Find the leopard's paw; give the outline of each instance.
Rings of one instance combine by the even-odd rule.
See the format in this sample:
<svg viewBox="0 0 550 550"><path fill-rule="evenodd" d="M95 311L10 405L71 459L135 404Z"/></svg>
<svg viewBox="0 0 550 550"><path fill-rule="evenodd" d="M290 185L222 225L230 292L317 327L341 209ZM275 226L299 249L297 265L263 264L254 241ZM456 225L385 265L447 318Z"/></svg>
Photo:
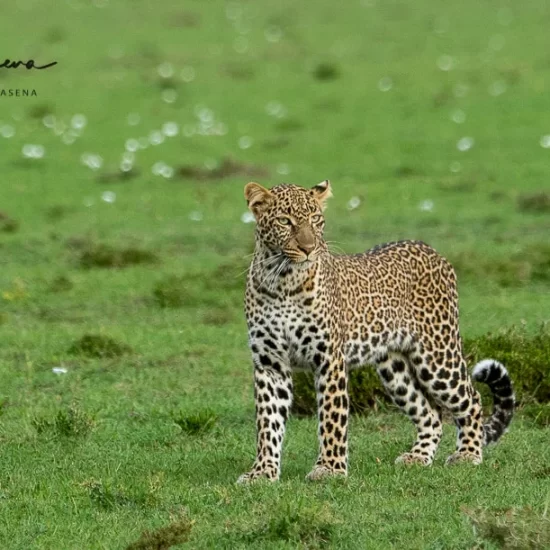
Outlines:
<svg viewBox="0 0 550 550"><path fill-rule="evenodd" d="M457 451L448 457L446 461L446 465L452 465L462 463L471 463L475 465L481 464L482 460L482 455L466 451Z"/></svg>
<svg viewBox="0 0 550 550"><path fill-rule="evenodd" d="M416 453L411 452L407 452L397 457L394 464L400 464L409 465L418 464L424 466L430 466L432 462L429 457Z"/></svg>
<svg viewBox="0 0 550 550"><path fill-rule="evenodd" d="M314 468L305 478L309 481L316 481L327 478L332 477L346 477L348 472L344 469L337 469L324 465L316 465Z"/></svg>

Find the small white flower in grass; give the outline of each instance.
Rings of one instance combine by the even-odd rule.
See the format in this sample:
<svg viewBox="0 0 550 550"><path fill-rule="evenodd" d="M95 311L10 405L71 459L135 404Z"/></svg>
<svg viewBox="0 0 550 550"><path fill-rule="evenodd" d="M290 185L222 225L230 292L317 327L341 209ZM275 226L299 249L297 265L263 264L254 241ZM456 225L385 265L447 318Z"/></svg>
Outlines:
<svg viewBox="0 0 550 550"><path fill-rule="evenodd" d="M198 109L196 107L195 111L198 117L201 121L201 122L208 123L212 122L214 119L214 114L212 110L208 108L204 107L202 107Z"/></svg>
<svg viewBox="0 0 550 550"><path fill-rule="evenodd" d="M45 148L41 145L25 144L22 149L22 153L25 158L39 159L44 157L45 153Z"/></svg>
<svg viewBox="0 0 550 550"><path fill-rule="evenodd" d="M456 146L459 151L464 152L468 151L469 150L473 147L475 142L474 138L470 137L463 137L458 141Z"/></svg>
<svg viewBox="0 0 550 550"><path fill-rule="evenodd" d="M193 81L195 78L196 74L195 69L191 66L186 66L181 70L180 75L180 76L183 81L188 83Z"/></svg>
<svg viewBox="0 0 550 550"><path fill-rule="evenodd" d="M90 153L85 153L81 155L81 163L93 170L99 170L103 165L103 158L99 155L94 154Z"/></svg>
<svg viewBox="0 0 550 550"><path fill-rule="evenodd" d="M462 167L460 162L458 161L453 161L450 165L450 170L452 173L456 173L460 172Z"/></svg>
<svg viewBox="0 0 550 550"><path fill-rule="evenodd" d="M290 167L289 165L285 163L282 163L278 165L276 169L277 173L281 175L288 175L290 172Z"/></svg>
<svg viewBox="0 0 550 550"><path fill-rule="evenodd" d="M539 144L540 142L541 147L545 148L546 149L550 149L550 135L543 135L540 139Z"/></svg>
<svg viewBox="0 0 550 550"><path fill-rule="evenodd" d="M53 127L53 131L56 136L61 136L67 130L67 126L64 122L60 120L56 120L56 121Z"/></svg>
<svg viewBox="0 0 550 550"><path fill-rule="evenodd" d="M178 135L179 131L179 127L177 123L173 122L167 122L163 124L162 128L162 132L165 136L169 137L173 137Z"/></svg>
<svg viewBox="0 0 550 550"><path fill-rule="evenodd" d="M62 142L67 145L71 145L72 144L76 141L76 137L77 137L74 133L70 132L67 132L62 135Z"/></svg>
<svg viewBox="0 0 550 550"><path fill-rule="evenodd" d="M153 175L161 175L163 170L167 166L164 162L160 161L157 161L152 167L152 171Z"/></svg>
<svg viewBox="0 0 550 550"><path fill-rule="evenodd" d="M136 112L132 112L127 115L127 124L130 126L135 126L139 124L141 120L141 116L137 113Z"/></svg>
<svg viewBox="0 0 550 550"><path fill-rule="evenodd" d="M167 179L169 179L173 177L174 173L174 168L170 166L166 165L160 170L160 175Z"/></svg>
<svg viewBox="0 0 550 550"><path fill-rule="evenodd" d="M447 55L441 55L437 60L437 65L439 69L446 72L452 70L455 64L454 60L451 56Z"/></svg>
<svg viewBox="0 0 550 550"><path fill-rule="evenodd" d="M0 135L5 138L10 138L14 136L16 132L14 127L9 125L4 125L0 127Z"/></svg>
<svg viewBox="0 0 550 550"><path fill-rule="evenodd" d="M499 80L494 82L490 85L488 90L490 95L494 97L500 96L501 95L506 92L507 88L506 82L502 80Z"/></svg>
<svg viewBox="0 0 550 550"><path fill-rule="evenodd" d="M174 74L174 68L172 64L168 62L164 62L156 68L159 75L163 78L169 78L173 76Z"/></svg>
<svg viewBox="0 0 550 550"><path fill-rule="evenodd" d="M192 221L198 222L203 220L203 215L201 212L197 211L192 211L189 215L189 219Z"/></svg>
<svg viewBox="0 0 550 550"><path fill-rule="evenodd" d="M81 130L85 128L87 124L87 119L85 115L81 114L76 114L72 117L71 122L71 126L72 128L77 130Z"/></svg>
<svg viewBox="0 0 550 550"><path fill-rule="evenodd" d="M455 109L451 114L451 120L456 123L460 124L464 123L466 119L466 115L464 111L460 109Z"/></svg>
<svg viewBox="0 0 550 550"><path fill-rule="evenodd" d="M66 374L68 371L66 368L62 367L53 367L52 370L53 373L58 375L62 374Z"/></svg>
<svg viewBox="0 0 550 550"><path fill-rule="evenodd" d="M423 201L419 204L419 210L429 212L433 211L434 207L434 201L428 199Z"/></svg>
<svg viewBox="0 0 550 550"><path fill-rule="evenodd" d="M150 133L149 137L149 141L151 145L158 145L164 142L164 135L159 131L154 131Z"/></svg>
<svg viewBox="0 0 550 550"><path fill-rule="evenodd" d="M177 98L177 93L175 89L170 88L168 89L163 90L161 96L163 101L170 104L175 102Z"/></svg>
<svg viewBox="0 0 550 550"><path fill-rule="evenodd" d="M116 193L111 191L106 191L102 193L101 198L104 202L110 203L114 203L116 200Z"/></svg>
<svg viewBox="0 0 550 550"><path fill-rule="evenodd" d="M361 201L359 197L355 196L351 197L347 204L347 209L351 211L352 210L356 210L354 209L358 208L361 203Z"/></svg>
<svg viewBox="0 0 550 550"><path fill-rule="evenodd" d="M241 216L241 221L246 224L255 222L255 218L252 212L246 211Z"/></svg>
<svg viewBox="0 0 550 550"><path fill-rule="evenodd" d="M132 170L133 166L133 162L129 160L123 159L120 164L120 170L123 172L128 172Z"/></svg>
<svg viewBox="0 0 550 550"><path fill-rule="evenodd" d="M51 114L47 114L49 115L44 116L42 120L43 125L47 128L53 128L55 124L56 120L55 116Z"/></svg>
<svg viewBox="0 0 550 550"><path fill-rule="evenodd" d="M386 92L391 90L393 86L393 82L391 78L386 76L386 77L381 78L378 83L378 89L383 92Z"/></svg>
<svg viewBox="0 0 550 550"><path fill-rule="evenodd" d="M243 149L247 149L251 147L253 143L253 139L249 136L242 136L238 141L239 148Z"/></svg>
<svg viewBox="0 0 550 550"><path fill-rule="evenodd" d="M139 141L133 138L131 138L125 141L125 150L129 152L133 152L137 151L140 147Z"/></svg>
<svg viewBox="0 0 550 550"><path fill-rule="evenodd" d="M287 110L280 102L276 101L270 101L266 106L266 112L271 116L278 118L284 118L287 114Z"/></svg>
<svg viewBox="0 0 550 550"><path fill-rule="evenodd" d="M124 161L133 163L135 160L135 153L130 151L125 151L122 155L122 160Z"/></svg>

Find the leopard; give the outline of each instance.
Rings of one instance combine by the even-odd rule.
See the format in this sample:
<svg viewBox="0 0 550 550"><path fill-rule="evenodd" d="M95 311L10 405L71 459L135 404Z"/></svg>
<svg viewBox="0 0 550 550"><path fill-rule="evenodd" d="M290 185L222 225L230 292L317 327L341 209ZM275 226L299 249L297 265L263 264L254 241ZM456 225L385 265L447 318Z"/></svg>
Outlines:
<svg viewBox="0 0 550 550"><path fill-rule="evenodd" d="M483 448L496 441L507 431L514 412L515 400L511 378L503 364L493 359L483 359L468 372L459 327L457 277L451 264L433 248L421 241L406 240L379 245L360 254L334 254L324 237L326 200L332 196L332 185L326 180L310 188L285 183L266 188L254 181L245 185L244 196L256 222L254 251L246 281L245 310L253 369L256 436L256 457L251 470L241 476L237 483L247 483L259 479L280 480L282 445L293 396L292 372L305 369L313 372L317 413L318 457L307 480L348 475L348 427L350 416L348 377L350 369L369 366L375 368L385 390L397 408L408 416L416 428L416 439L410 450L397 457L397 464L431 466L442 437L443 413L450 416L456 427L456 450L446 459L446 464L469 463L477 465L482 462ZM472 380L488 384L493 400L491 415L484 419L480 395Z"/></svg>

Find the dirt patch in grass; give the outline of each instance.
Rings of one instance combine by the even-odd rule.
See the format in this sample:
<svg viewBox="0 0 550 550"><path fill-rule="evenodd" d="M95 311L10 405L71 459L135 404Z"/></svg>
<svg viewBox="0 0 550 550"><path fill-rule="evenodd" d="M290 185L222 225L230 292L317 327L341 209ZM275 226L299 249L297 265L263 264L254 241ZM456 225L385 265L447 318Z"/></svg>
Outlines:
<svg viewBox="0 0 550 550"><path fill-rule="evenodd" d="M88 243L79 253L78 262L81 268L85 269L102 268L123 268L138 265L143 265L158 263L158 258L153 252L133 247L127 247L117 248L113 246L105 244Z"/></svg>
<svg viewBox="0 0 550 550"><path fill-rule="evenodd" d="M517 201L518 208L520 211L536 213L550 213L550 192L546 191L540 191L532 193L524 193L519 195Z"/></svg>
<svg viewBox="0 0 550 550"><path fill-rule="evenodd" d="M185 517L182 517L173 521L167 525L152 531L144 531L138 540L126 547L126 550L167 550L177 545L185 543L189 538L194 522Z"/></svg>
<svg viewBox="0 0 550 550"><path fill-rule="evenodd" d="M0 211L0 232L13 233L17 231L19 227L19 223L14 219L4 212Z"/></svg>
<svg viewBox="0 0 550 550"><path fill-rule="evenodd" d="M462 509L473 524L480 538L490 542L504 550L545 550L550 548L550 517L547 510L541 513L529 507L511 508L501 510L469 509Z"/></svg>
<svg viewBox="0 0 550 550"><path fill-rule="evenodd" d="M132 353L132 349L126 344L118 342L110 337L98 334L85 334L70 346L68 353L74 355L78 355L95 358L112 358L121 356L127 354Z"/></svg>
<svg viewBox="0 0 550 550"><path fill-rule="evenodd" d="M265 167L239 162L229 158L224 158L217 167L210 169L200 166L188 165L180 166L176 171L178 176L185 179L191 179L200 181L217 180L239 176L250 178L264 178L269 176L269 172Z"/></svg>

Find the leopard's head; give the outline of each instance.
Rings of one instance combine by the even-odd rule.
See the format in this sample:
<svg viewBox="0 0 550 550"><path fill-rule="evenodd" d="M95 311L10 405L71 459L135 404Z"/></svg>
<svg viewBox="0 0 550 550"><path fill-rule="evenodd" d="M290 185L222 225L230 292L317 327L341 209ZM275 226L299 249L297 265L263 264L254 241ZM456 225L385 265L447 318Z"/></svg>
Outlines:
<svg viewBox="0 0 550 550"><path fill-rule="evenodd" d="M290 260L298 264L307 264L316 260L322 252L326 250L326 245L323 239L323 233L325 222L323 214L326 201L332 194L330 182L326 180L310 189L288 184L283 184L267 189L256 183L252 182L247 184L244 191L248 206L254 215L257 223L256 239L273 252L283 254Z"/></svg>

